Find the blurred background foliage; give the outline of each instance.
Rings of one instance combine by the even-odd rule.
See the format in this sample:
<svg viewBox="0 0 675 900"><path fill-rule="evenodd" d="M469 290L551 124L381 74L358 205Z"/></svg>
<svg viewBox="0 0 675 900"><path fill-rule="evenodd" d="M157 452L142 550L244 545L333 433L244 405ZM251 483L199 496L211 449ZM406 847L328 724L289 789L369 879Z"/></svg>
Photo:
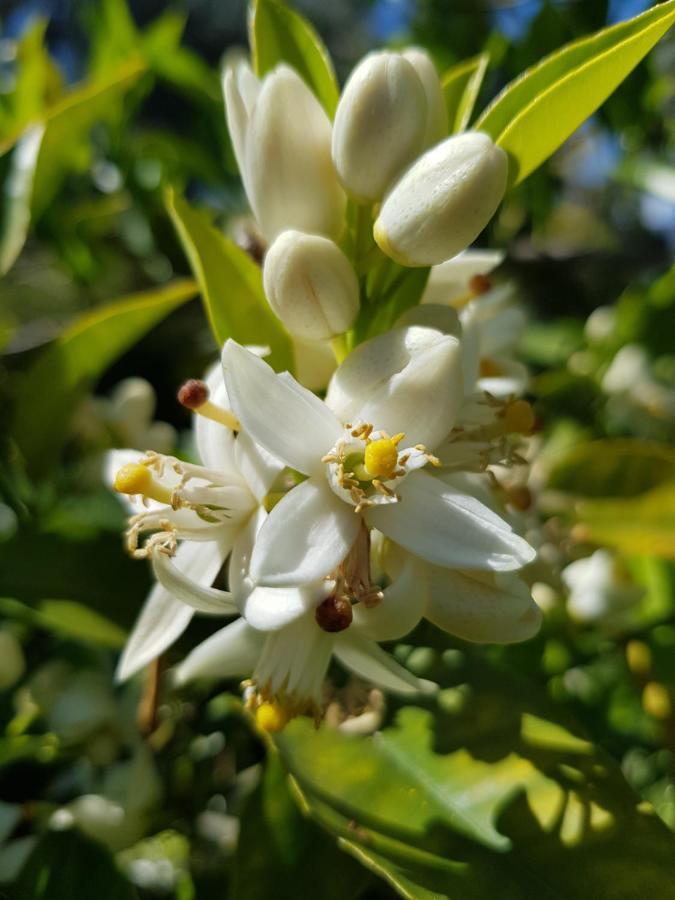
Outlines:
<svg viewBox="0 0 675 900"><path fill-rule="evenodd" d="M123 509L101 484L102 455L111 445L189 449L189 415L173 399L180 383L203 372L217 350L164 202L167 187L177 188L233 235L246 209L224 120L218 70L223 54L246 43L244 2L209 0L3 0L0 39L0 498L0 896L59 898L73 896L122 898L389 897L394 889L381 880L381 857L350 842L347 815L342 850L299 810L311 808L322 825L341 833L312 779L290 790L277 756L269 758L234 698L219 685L175 693L160 685L159 708L147 719L154 684L112 685L115 659L149 586L149 572L122 552ZM509 251L502 274L515 280L530 317L520 354L532 369L539 455L529 483L519 487L524 520L542 547L537 598L548 614L541 636L523 646L468 651L420 632L396 653L421 675L443 666L445 717L434 750L511 730L515 707L504 704L501 672L526 680L536 696L582 724L598 752L616 760L631 787L675 830L675 305L675 40L670 35L550 161L510 194L482 241ZM562 44L649 7L640 0L342 0L329 4L304 0L297 4L325 39L342 81L356 60L372 47L420 42L432 51L440 70L487 49L491 58L477 110L516 75ZM572 616L561 568L601 547L610 548L618 592L599 613ZM419 860L384 874L403 896L440 896ZM593 809L571 772L560 826L562 845L574 844L575 802L592 824ZM304 735L300 726L282 739L282 756L291 767L322 735ZM486 876L468 896L532 896L527 886L495 888ZM410 708L398 719L393 741L427 733ZM494 717L462 719L467 689ZM198 619L175 649L178 655L211 630ZM674 879L672 845L661 856ZM327 763L324 788L340 781ZM592 896L570 883L564 896ZM126 380L146 378L153 392ZM528 711L526 689L513 690ZM521 735L523 760L532 758Z"/></svg>

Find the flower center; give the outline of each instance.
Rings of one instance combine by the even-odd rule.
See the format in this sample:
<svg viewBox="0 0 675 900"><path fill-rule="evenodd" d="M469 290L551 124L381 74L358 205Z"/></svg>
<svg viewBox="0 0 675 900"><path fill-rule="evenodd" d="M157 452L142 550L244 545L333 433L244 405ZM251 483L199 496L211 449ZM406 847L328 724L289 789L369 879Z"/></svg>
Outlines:
<svg viewBox="0 0 675 900"><path fill-rule="evenodd" d="M379 504L397 502L398 498L394 489L395 483L413 470L429 463L433 465L439 463L422 445L399 450L399 445L406 435L401 432L391 437L383 431L375 431L372 424L364 424L354 427L347 423L344 435L322 460L327 466L327 475L330 486L337 495L355 507L355 512L359 513L366 507Z"/></svg>

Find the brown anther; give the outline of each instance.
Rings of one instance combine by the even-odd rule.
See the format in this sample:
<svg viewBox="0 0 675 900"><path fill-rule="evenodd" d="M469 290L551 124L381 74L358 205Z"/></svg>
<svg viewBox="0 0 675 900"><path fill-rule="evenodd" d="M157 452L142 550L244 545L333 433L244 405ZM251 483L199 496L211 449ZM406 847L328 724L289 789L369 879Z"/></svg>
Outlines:
<svg viewBox="0 0 675 900"><path fill-rule="evenodd" d="M469 288L472 293L476 295L480 295L489 291L493 285L491 281L485 274L475 274L469 281Z"/></svg>
<svg viewBox="0 0 675 900"><path fill-rule="evenodd" d="M330 595L316 608L315 617L317 623L322 630L331 633L336 633L344 630L349 627L352 621L353 617L352 605L348 598L343 596Z"/></svg>
<svg viewBox="0 0 675 900"><path fill-rule="evenodd" d="M530 490L525 486L517 486L509 489L508 494L508 499L513 506L522 511L528 510L532 504L532 495Z"/></svg>
<svg viewBox="0 0 675 900"><path fill-rule="evenodd" d="M195 379L190 379L184 383L177 393L177 398L180 404L190 410L196 410L209 400L209 390L205 382Z"/></svg>

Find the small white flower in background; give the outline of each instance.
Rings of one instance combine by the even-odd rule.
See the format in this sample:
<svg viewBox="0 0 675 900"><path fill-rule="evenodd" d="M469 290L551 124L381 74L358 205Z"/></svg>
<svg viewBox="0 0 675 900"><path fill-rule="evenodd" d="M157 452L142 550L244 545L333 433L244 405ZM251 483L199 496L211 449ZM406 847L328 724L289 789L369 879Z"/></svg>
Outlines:
<svg viewBox="0 0 675 900"><path fill-rule="evenodd" d="M675 420L675 390L657 380L653 374L649 356L645 348L637 344L627 344L617 352L602 379L602 389L609 397L607 411L611 419L633 430L638 426L643 436L656 436L662 432L664 424L667 426Z"/></svg>
<svg viewBox="0 0 675 900"><path fill-rule="evenodd" d="M468 394L473 390L484 391L496 397L520 396L525 392L529 378L527 370L513 355L526 323L525 311L516 303L514 286L508 282L494 286L487 275L503 261L504 254L498 251L466 250L454 258L432 268L421 304L448 304L457 310L462 328L465 388Z"/></svg>
<svg viewBox="0 0 675 900"><path fill-rule="evenodd" d="M612 553L603 549L596 551L589 557L575 561L566 567L562 573L562 579L569 592L567 607L569 614L575 619L581 622L598 622L609 626L619 627L629 621L629 615L644 593L643 589L629 581L622 573L616 559Z"/></svg>
<svg viewBox="0 0 675 900"><path fill-rule="evenodd" d="M332 157L341 182L350 194L363 201L378 201L401 171L418 156L423 149L428 127L426 92L414 65L400 54L389 52L375 52L366 56L352 72L344 88L336 112L332 141Z"/></svg>
<svg viewBox="0 0 675 900"><path fill-rule="evenodd" d="M351 327L359 309L359 287L356 275L347 257L334 242L324 237L288 230L277 237L266 254L263 271L265 293L271 307L292 335L305 340L323 341L343 333Z"/></svg>
<svg viewBox="0 0 675 900"><path fill-rule="evenodd" d="M385 197L374 227L374 237L383 252L403 266L437 265L453 257L469 246L486 226L498 208L506 189L508 166L506 154L487 135L480 132L466 132L446 139L419 157L392 187Z"/></svg>
<svg viewBox="0 0 675 900"><path fill-rule="evenodd" d="M331 161L331 123L316 97L296 72L286 65L279 65L259 82L246 62L238 61L225 68L223 84L228 125L243 183L252 211L265 238L270 242L284 230L292 229L337 238L342 231L346 200Z"/></svg>
<svg viewBox="0 0 675 900"><path fill-rule="evenodd" d="M228 401L219 365L204 382L187 383L182 402L195 410L195 438L201 466L189 464L155 454L142 457L130 451L113 451L108 458L108 480L127 500L131 515L128 536L129 548L134 554L152 556L160 582L153 587L126 646L118 667L118 679L125 680L159 655L185 630L193 614L195 601L190 606L183 601L185 581L210 588L240 534L267 494L282 466L257 447L244 435L235 436L236 419L228 410ZM210 613L238 612L234 601L218 592L206 610L204 600L199 608ZM152 552L161 549L174 555L169 565L164 565L165 554ZM152 533L145 547L138 547L139 539L146 533Z"/></svg>

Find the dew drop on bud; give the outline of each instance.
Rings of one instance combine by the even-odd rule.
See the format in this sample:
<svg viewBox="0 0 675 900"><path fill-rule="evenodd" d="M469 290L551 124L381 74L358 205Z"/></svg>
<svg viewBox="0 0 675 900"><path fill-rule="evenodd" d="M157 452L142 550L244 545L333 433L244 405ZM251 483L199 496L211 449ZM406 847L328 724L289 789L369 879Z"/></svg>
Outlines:
<svg viewBox="0 0 675 900"><path fill-rule="evenodd" d="M350 602L346 597L340 596L330 595L316 608L315 615L316 621L320 628L329 633L336 633L344 630L350 626L353 616L352 606Z"/></svg>
<svg viewBox="0 0 675 900"><path fill-rule="evenodd" d="M188 409L195 410L202 406L209 398L209 391L207 385L202 381L195 379L190 379L182 385L177 394L177 398L180 404Z"/></svg>

